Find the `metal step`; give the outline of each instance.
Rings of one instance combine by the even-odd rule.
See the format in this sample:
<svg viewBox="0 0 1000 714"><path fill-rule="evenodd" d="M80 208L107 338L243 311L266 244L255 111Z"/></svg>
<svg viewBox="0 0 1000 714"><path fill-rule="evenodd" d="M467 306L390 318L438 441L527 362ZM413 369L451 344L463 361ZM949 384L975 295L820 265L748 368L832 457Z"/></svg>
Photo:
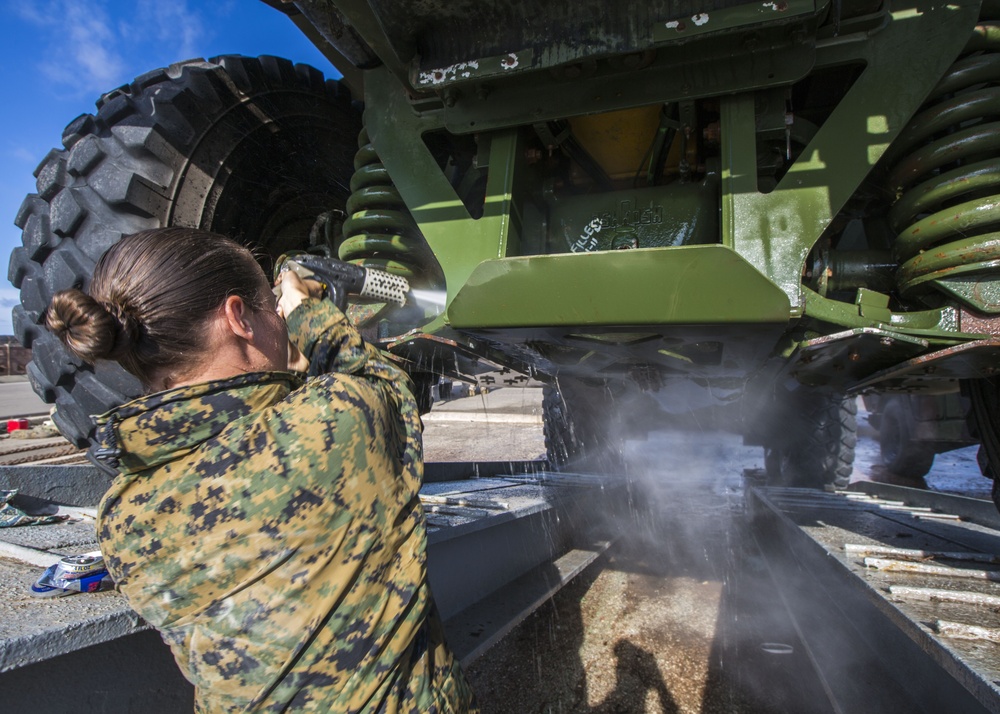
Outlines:
<svg viewBox="0 0 1000 714"><path fill-rule="evenodd" d="M610 541L596 543L592 549L573 549L551 562L539 566L511 582L505 587L446 620L444 624L450 645L464 666L468 666L568 583L607 551Z"/></svg>

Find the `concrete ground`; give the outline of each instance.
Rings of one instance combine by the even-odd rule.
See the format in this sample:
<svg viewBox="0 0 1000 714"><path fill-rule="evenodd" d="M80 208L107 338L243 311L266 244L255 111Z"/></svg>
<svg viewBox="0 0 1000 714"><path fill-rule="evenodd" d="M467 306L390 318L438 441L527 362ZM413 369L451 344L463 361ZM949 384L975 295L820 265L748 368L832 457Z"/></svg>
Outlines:
<svg viewBox="0 0 1000 714"><path fill-rule="evenodd" d="M48 414L51 406L45 403L35 394L26 378L22 377L2 377L0 381L0 419L4 420L19 417L25 417Z"/></svg>
<svg viewBox="0 0 1000 714"><path fill-rule="evenodd" d="M507 388L469 397L435 403L430 413L424 415L424 434L425 462L484 461L513 461L545 459L545 448L542 427L542 390L538 388Z"/></svg>

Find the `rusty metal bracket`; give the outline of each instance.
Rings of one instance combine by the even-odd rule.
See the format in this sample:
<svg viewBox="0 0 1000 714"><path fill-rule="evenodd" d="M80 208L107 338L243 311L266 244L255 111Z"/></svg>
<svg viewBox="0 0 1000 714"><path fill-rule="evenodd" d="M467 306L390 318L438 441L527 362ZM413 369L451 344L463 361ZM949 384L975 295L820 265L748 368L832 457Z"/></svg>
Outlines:
<svg viewBox="0 0 1000 714"><path fill-rule="evenodd" d="M871 327L848 330L806 341L800 344L789 373L803 384L814 386L830 386L842 389L880 369L886 368L926 350L929 344L927 340L893 331Z"/></svg>
<svg viewBox="0 0 1000 714"><path fill-rule="evenodd" d="M911 359L898 365L878 372L850 387L848 392L855 393L876 387L880 390L899 391L923 391L928 389L932 383L960 379L991 377L1000 373L1000 338L990 338L953 346Z"/></svg>

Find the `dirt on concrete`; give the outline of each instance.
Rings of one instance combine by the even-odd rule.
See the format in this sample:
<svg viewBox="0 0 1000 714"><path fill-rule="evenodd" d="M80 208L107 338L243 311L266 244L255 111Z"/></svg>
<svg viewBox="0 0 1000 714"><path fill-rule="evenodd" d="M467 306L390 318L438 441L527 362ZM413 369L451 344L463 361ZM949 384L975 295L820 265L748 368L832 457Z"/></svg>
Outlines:
<svg viewBox="0 0 1000 714"><path fill-rule="evenodd" d="M425 462L495 461L500 460L519 461L541 460L545 458L545 446L541 428L520 424L475 422L436 422L425 425Z"/></svg>
<svg viewBox="0 0 1000 714"><path fill-rule="evenodd" d="M681 433L629 445L628 469L639 485L632 512L620 525L620 537L607 556L570 584L467 670L485 714L505 714L517 712L610 714L619 712L680 713L824 711L808 704L807 691L816 685L802 658L786 661L777 672L760 645L765 641L795 642L791 625L777 621L760 604L775 600L761 572L754 572L755 554L743 538L741 471L759 465L756 450L744 448L737 437L720 433Z"/></svg>
<svg viewBox="0 0 1000 714"><path fill-rule="evenodd" d="M622 548L573 583L471 667L469 673L484 712L567 712L733 712L731 705L738 695L729 687L716 687L712 654L721 589L721 581L667 576L657 568L644 572L636 566L635 553Z"/></svg>

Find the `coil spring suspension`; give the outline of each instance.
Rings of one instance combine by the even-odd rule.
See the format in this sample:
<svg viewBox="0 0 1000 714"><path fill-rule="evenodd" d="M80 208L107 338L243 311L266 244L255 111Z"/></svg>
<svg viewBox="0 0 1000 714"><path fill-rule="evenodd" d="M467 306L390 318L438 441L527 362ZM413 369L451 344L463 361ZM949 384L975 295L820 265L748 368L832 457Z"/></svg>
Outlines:
<svg viewBox="0 0 1000 714"><path fill-rule="evenodd" d="M942 278L990 274L1000 278L1000 233L995 231L1000 221L1000 121L995 120L1000 116L1000 25L979 24L960 58L953 64L920 111L902 133L894 150L906 154L890 168L889 183L899 198L888 215L895 236L894 253L900 264L895 280L902 295L922 292Z"/></svg>
<svg viewBox="0 0 1000 714"><path fill-rule="evenodd" d="M351 194L346 205L348 217L343 226L344 239L338 250L339 257L343 260L368 267L375 267L406 278L414 284L423 287L438 287L444 283L440 269L429 247L371 143L366 129L362 129L358 139L359 148L354 161L354 173L350 181Z"/></svg>

